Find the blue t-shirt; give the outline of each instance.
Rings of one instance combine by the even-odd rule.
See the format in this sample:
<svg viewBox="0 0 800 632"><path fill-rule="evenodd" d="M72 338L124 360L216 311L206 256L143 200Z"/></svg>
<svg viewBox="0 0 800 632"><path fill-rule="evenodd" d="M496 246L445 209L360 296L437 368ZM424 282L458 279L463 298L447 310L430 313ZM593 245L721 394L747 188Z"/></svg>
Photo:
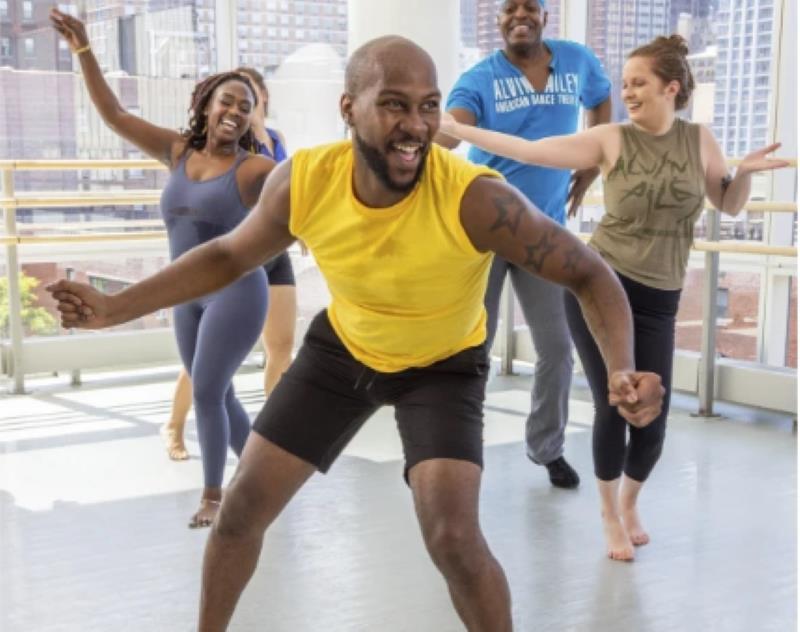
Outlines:
<svg viewBox="0 0 800 632"><path fill-rule="evenodd" d="M548 82L543 92L537 92L520 70L508 60L503 52L498 50L462 74L448 97L446 109L460 108L474 113L478 127L506 133L532 140L548 136L574 133L577 129L580 106L593 109L609 97L611 85L597 57L583 45L568 40L544 40L552 55ZM533 166L506 159L473 147L468 154L470 161L488 166L500 172L541 210L561 224L565 222L565 206L571 171Z"/></svg>

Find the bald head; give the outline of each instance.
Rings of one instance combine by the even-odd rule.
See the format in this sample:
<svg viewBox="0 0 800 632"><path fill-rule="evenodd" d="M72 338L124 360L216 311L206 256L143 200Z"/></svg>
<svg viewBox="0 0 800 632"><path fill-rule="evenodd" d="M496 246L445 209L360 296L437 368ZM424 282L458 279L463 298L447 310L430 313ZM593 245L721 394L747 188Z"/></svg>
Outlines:
<svg viewBox="0 0 800 632"><path fill-rule="evenodd" d="M350 129L355 149L355 186L361 193L379 190L381 199L407 193L412 190L423 172L432 139L439 127L441 95L437 85L436 69L432 59L422 48L409 40L398 36L386 36L367 42L352 54L346 69L345 91L340 100L340 109L343 119Z"/></svg>
<svg viewBox="0 0 800 632"><path fill-rule="evenodd" d="M436 71L434 62L426 51L409 39L394 35L390 35L370 40L353 52L348 62L345 73L345 91L351 95L357 95L366 87L385 77L403 69L412 69L429 72L433 79L433 84L436 85Z"/></svg>

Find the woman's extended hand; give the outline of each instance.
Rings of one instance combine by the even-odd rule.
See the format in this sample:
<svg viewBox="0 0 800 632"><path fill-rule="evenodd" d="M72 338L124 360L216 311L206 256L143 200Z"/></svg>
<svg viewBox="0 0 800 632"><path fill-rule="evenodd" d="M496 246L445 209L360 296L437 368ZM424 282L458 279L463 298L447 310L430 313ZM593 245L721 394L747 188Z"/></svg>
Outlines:
<svg viewBox="0 0 800 632"><path fill-rule="evenodd" d="M56 8L51 9L49 18L53 26L65 39L73 52L86 48L89 44L89 42L83 22L72 16L64 13Z"/></svg>
<svg viewBox="0 0 800 632"><path fill-rule="evenodd" d="M761 171L784 168L790 164L787 160L767 157L767 155L780 148L781 143L776 143L750 153L743 158L737 169L737 173L743 173L748 174Z"/></svg>

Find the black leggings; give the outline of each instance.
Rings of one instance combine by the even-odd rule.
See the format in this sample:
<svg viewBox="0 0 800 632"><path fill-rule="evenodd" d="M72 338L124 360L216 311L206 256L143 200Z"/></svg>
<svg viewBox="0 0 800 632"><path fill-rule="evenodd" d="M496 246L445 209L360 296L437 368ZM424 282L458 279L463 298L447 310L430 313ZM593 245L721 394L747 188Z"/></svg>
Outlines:
<svg viewBox="0 0 800 632"><path fill-rule="evenodd" d="M566 310L569 327L594 399L595 417L593 432L593 453L596 477L601 480L609 481L619 478L623 470L629 478L642 482L647 478L661 454L670 399L676 313L679 305L681 290L661 290L644 285L617 273L628 298L633 316L635 361L637 370L656 372L661 378L665 391L662 413L645 428L630 427L616 409L608 404L608 379L605 365L598 348L588 329L577 301L571 293L565 293ZM629 430L630 440L626 447L626 426Z"/></svg>

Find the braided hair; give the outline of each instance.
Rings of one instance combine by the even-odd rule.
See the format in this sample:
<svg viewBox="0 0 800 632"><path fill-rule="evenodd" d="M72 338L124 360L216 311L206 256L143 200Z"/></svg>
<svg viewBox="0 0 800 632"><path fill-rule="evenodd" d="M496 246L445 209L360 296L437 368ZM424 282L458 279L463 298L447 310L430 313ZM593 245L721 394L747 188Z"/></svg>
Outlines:
<svg viewBox="0 0 800 632"><path fill-rule="evenodd" d="M258 101L256 91L249 77L240 72L231 71L211 75L197 84L192 92L189 113L189 127L181 132L185 140L184 153L190 149L201 150L206 146L208 130L205 111L214 92L219 86L228 81L239 81L247 86L253 96L254 104ZM239 146L251 153L255 153L256 143L252 130L249 128L239 140Z"/></svg>

